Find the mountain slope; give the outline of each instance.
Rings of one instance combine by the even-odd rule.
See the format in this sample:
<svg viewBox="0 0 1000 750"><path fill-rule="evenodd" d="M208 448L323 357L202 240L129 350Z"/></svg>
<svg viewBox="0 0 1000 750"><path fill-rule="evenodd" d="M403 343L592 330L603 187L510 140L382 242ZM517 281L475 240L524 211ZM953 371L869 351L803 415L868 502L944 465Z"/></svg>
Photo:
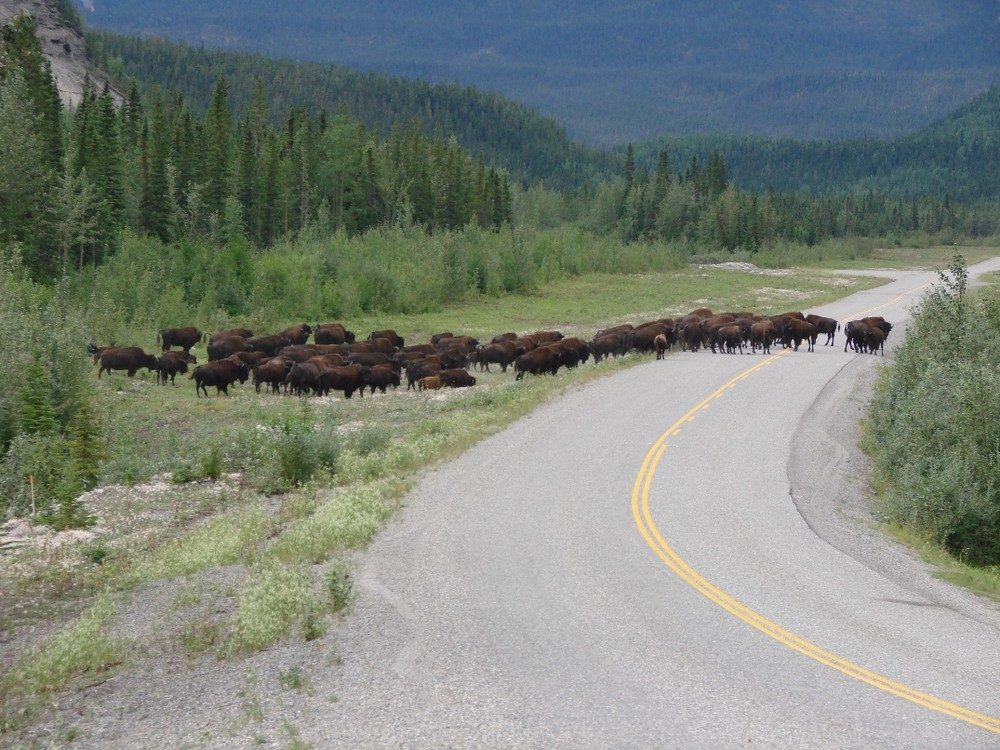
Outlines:
<svg viewBox="0 0 1000 750"><path fill-rule="evenodd" d="M694 157L703 160L716 149L725 160L727 176L743 189L754 191L800 191L823 194L878 192L889 195L909 197L932 195L949 196L964 202L995 198L1000 192L1000 87L995 87L933 123L913 133L890 139L799 140L766 138L758 136L699 136L650 140L633 147L638 164L654 165L661 149L665 149L675 169L682 170Z"/></svg>
<svg viewBox="0 0 1000 750"><path fill-rule="evenodd" d="M715 131L808 137L878 136L904 132L928 123L1000 81L1000 4L995 0L876 0L832 4L818 0L707 0L683 5L640 0L625 3L486 0L472 5L455 1L348 0L334 5L317 0L278 5L260 0L161 3L150 0L94 0L86 18L92 26L131 34L154 34L210 47L241 49L437 81L456 81L503 93L565 123L571 135L592 143L606 144L663 135Z"/></svg>
<svg viewBox="0 0 1000 750"><path fill-rule="evenodd" d="M53 75L62 101L65 106L75 106L81 99L85 80L89 77L99 89L107 77L92 66L84 51L84 39L81 30L67 23L60 13L58 0L0 0L0 27L22 12L34 17L43 51L50 63ZM120 93L115 91L116 96L120 99Z"/></svg>

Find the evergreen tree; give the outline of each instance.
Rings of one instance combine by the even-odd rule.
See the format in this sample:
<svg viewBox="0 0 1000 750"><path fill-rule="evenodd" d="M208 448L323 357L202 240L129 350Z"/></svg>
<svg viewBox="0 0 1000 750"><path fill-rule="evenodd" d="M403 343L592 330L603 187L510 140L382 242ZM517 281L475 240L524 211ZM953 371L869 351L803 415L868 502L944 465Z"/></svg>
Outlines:
<svg viewBox="0 0 1000 750"><path fill-rule="evenodd" d="M24 81L26 92L38 121L36 131L49 168L55 172L61 169L63 152L62 137L62 106L57 87L51 72L51 65L44 55L34 19L22 11L0 30L0 79L15 71L19 72Z"/></svg>
<svg viewBox="0 0 1000 750"><path fill-rule="evenodd" d="M232 115L229 107L228 90L225 78L220 76L213 90L205 123L203 165L202 176L207 185L205 198L208 211L222 215L225 204L230 191L232 160L231 152L233 140L232 131Z"/></svg>
<svg viewBox="0 0 1000 750"><path fill-rule="evenodd" d="M51 396L53 385L48 370L43 363L40 352L36 350L24 373L24 383L15 396L18 406L17 426L19 432L47 437L57 435L59 431L59 423Z"/></svg>
<svg viewBox="0 0 1000 750"><path fill-rule="evenodd" d="M144 125L140 139L140 148L142 168L142 196L140 208L140 229L158 237L165 242L169 242L173 234L172 219L171 187L168 177L168 162L167 155L168 147L165 117L161 101L157 97L152 104L149 118Z"/></svg>
<svg viewBox="0 0 1000 750"><path fill-rule="evenodd" d="M75 473L84 489L89 490L97 485L100 475L100 467L106 456L101 431L88 400L82 399L78 405L70 425L70 451L75 469Z"/></svg>
<svg viewBox="0 0 1000 750"><path fill-rule="evenodd" d="M31 274L36 277L48 277L55 272L55 259L42 234L43 223L48 193L55 177L48 165L43 146L38 137L38 117L34 112L22 78L19 73L12 73L0 80L0 181L0 242L20 242L23 249L23 259Z"/></svg>

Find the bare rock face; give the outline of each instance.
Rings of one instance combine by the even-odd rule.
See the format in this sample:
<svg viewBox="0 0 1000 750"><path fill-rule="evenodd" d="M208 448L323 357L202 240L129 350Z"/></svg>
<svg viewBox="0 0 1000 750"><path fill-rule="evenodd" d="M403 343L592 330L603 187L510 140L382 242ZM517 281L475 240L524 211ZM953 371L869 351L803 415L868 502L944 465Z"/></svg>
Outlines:
<svg viewBox="0 0 1000 750"><path fill-rule="evenodd" d="M57 0L0 0L0 25L6 24L22 11L34 18L42 44L43 51L49 60L62 102L65 107L74 107L80 102L87 73L99 92L107 78L102 72L95 69L85 55L83 35L65 24L59 14ZM112 93L119 104L123 98L121 93L112 88Z"/></svg>

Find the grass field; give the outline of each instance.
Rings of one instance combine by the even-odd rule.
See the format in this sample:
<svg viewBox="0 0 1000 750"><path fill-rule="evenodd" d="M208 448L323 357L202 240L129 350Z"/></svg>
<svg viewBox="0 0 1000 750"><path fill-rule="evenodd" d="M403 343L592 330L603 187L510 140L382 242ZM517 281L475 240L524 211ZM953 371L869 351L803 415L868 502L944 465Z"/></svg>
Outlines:
<svg viewBox="0 0 1000 750"><path fill-rule="evenodd" d="M92 683L152 651L195 658L235 658L286 639L313 639L323 634L350 600L350 554L366 545L390 517L421 470L457 454L565 389L647 359L633 355L516 383L512 372L476 373L476 388L435 392L397 391L349 400L257 394L249 384L232 388L232 395L196 399L192 382L185 377L176 387L156 385L152 374L104 376L99 383L99 411L107 430L107 457L100 488L84 499L99 521L99 534L86 542L30 548L7 554L0 572L0 663L5 666L0 682L0 727L26 726L48 697L85 679ZM374 317L342 321L361 336L374 329L394 328L412 344L444 330L486 338L505 331L527 332L553 328L589 339L601 327L676 315L697 307L770 313L811 308L882 282L876 279L808 268L763 273L713 267L696 267L666 274L577 277L549 285L534 295L485 300L429 315ZM952 247L934 251L886 251L865 262L864 267L947 266ZM122 622L139 607L149 623L136 634ZM73 648L73 639L99 643L100 648ZM147 349L153 349L155 332L148 332Z"/></svg>

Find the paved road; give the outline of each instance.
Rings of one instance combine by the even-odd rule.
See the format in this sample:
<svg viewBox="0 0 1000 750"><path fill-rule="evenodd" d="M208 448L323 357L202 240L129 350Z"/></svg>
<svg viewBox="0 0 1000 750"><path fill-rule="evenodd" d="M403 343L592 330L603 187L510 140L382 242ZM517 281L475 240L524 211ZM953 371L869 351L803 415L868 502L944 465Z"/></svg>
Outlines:
<svg viewBox="0 0 1000 750"><path fill-rule="evenodd" d="M543 408L425 477L405 509L364 556L359 572L359 596L337 650L343 662L315 680L316 695L336 698L318 721L299 730L317 747L481 748L1000 748L1000 688L1000 609L933 579L923 565L877 535L867 524L864 483L851 474L864 467L850 443L876 366L892 358L846 353L840 335L836 346L773 356L678 354L591 383ZM890 284L815 311L840 318L879 313L899 324L934 274L906 273Z"/></svg>

